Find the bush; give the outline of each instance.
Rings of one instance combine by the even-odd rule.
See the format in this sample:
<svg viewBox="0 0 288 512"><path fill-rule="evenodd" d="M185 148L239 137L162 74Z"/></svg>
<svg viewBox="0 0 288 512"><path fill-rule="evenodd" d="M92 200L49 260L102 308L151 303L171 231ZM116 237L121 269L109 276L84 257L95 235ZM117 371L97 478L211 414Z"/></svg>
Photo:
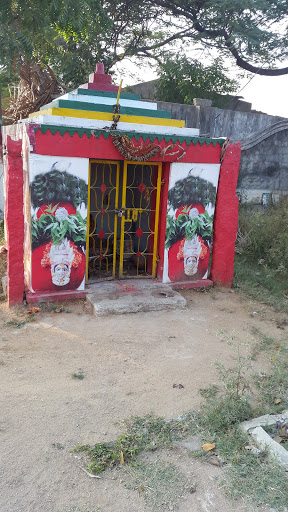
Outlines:
<svg viewBox="0 0 288 512"><path fill-rule="evenodd" d="M278 203L270 206L263 210L252 211L250 206L240 205L239 218L239 227L236 247L236 251L247 258L251 262L265 265L282 275L286 277L288 266L288 196L282 196Z"/></svg>
<svg viewBox="0 0 288 512"><path fill-rule="evenodd" d="M236 253L234 269L234 285L240 288L253 299L273 307L276 311L288 313L288 196L283 196L278 203L257 211L246 205L241 205L239 213L239 226L236 247Z"/></svg>

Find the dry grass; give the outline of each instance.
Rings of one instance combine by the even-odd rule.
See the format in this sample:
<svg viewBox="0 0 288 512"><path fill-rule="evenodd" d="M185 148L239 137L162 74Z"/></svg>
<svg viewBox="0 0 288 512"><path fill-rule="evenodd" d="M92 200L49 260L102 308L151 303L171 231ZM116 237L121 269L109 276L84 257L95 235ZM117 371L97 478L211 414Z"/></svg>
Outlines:
<svg viewBox="0 0 288 512"><path fill-rule="evenodd" d="M59 82L49 66L43 67L38 63L31 65L26 63L21 66L20 73L19 94L17 98L10 98L8 106L3 112L5 120L5 122L14 123L21 119L27 118L30 113L38 111L41 107L50 102L56 97L67 91Z"/></svg>

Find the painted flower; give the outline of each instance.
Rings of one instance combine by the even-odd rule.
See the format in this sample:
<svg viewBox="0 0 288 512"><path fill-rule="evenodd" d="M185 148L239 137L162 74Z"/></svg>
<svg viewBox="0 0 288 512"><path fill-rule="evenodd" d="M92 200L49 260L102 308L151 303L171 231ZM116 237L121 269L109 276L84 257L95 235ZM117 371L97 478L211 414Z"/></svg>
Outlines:
<svg viewBox="0 0 288 512"><path fill-rule="evenodd" d="M57 209L55 213L55 217L59 220L63 220L67 218L69 214L66 208L62 207L57 208Z"/></svg>
<svg viewBox="0 0 288 512"><path fill-rule="evenodd" d="M189 212L189 217L192 219L196 218L199 214L199 212L197 208L196 207L192 207L190 211Z"/></svg>

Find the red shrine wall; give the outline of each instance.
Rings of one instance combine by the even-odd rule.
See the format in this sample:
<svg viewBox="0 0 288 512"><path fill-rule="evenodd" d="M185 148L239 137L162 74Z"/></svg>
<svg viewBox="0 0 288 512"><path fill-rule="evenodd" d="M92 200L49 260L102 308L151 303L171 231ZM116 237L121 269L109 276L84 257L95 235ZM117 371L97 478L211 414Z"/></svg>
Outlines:
<svg viewBox="0 0 288 512"><path fill-rule="evenodd" d="M74 297L76 290L84 290L88 173L90 158L123 160L110 139L73 135L66 132L63 136L58 132L53 136L49 129L44 135L39 129L35 134L32 126L20 124L3 128L5 188L5 217L8 251L8 300L10 306L22 302L24 290L24 262L26 285L34 292L46 291L53 294L56 290L67 290L67 296ZM232 285L235 242L237 230L238 202L236 187L240 162L241 144L229 145L220 168L220 145L197 144L185 147L186 153L179 163L173 162L174 157L167 151L164 158L159 221L159 259L157 273L159 280L185 285L203 286L207 277L208 263L212 251L212 262L210 276L215 284L226 286ZM214 210L213 250L211 246L211 223ZM59 243L53 248L51 242L56 236ZM69 232L70 223L75 227ZM67 230L63 229L63 220Z"/></svg>

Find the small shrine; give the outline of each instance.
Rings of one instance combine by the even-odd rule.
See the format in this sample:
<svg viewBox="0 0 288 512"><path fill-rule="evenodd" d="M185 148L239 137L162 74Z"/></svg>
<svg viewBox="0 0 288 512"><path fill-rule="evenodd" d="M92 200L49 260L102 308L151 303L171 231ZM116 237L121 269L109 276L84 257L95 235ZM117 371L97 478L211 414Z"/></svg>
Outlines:
<svg viewBox="0 0 288 512"><path fill-rule="evenodd" d="M9 305L22 302L24 295L29 302L85 297L87 284L118 279L156 279L161 283L171 283L175 288L208 286L214 284L231 287L238 214L238 201L236 189L241 153L240 144L232 144L224 138L213 139L200 137L197 129L185 127L184 120L172 119L170 111L158 110L156 102L141 100L139 95L121 92L121 86L111 85L111 76L104 74L104 65L97 64L96 72L90 75L88 83L56 99L17 124L2 127L4 172L5 222L8 253L8 282L7 289Z"/></svg>

